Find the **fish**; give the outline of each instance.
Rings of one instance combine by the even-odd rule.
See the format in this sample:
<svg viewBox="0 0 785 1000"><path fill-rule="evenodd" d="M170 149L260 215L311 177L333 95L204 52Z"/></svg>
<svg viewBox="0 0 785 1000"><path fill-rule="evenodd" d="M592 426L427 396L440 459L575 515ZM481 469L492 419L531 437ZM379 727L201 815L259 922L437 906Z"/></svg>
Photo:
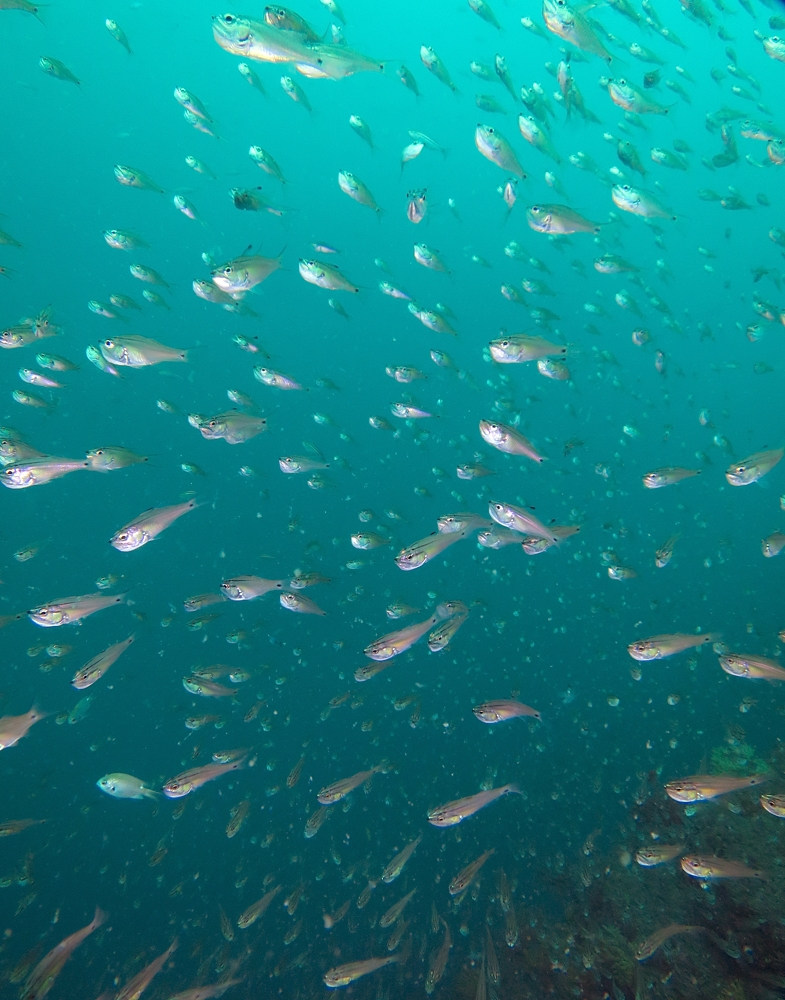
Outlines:
<svg viewBox="0 0 785 1000"><path fill-rule="evenodd" d="M390 964L397 963L400 959L399 953L379 958L372 958L343 964L330 969L323 975L323 981L328 988L339 988L347 985Z"/></svg>
<svg viewBox="0 0 785 1000"><path fill-rule="evenodd" d="M188 351L168 347L154 340L138 335L129 335L123 337L106 339L99 344L101 353L106 361L114 365L136 368L155 365L165 362L188 362Z"/></svg>
<svg viewBox="0 0 785 1000"><path fill-rule="evenodd" d="M282 266L283 251L276 258L269 258L258 255L242 255L212 269L210 273L212 281L219 290L229 295L236 300L242 300L246 294L261 284Z"/></svg>
<svg viewBox="0 0 785 1000"><path fill-rule="evenodd" d="M415 840L411 842L392 859L384 869L381 877L383 882L389 884L399 877L402 872L404 867L422 840L423 835L421 833Z"/></svg>
<svg viewBox="0 0 785 1000"><path fill-rule="evenodd" d="M643 486L649 489L656 489L676 484L688 478L692 478L701 474L701 470L696 470L678 467L669 467L665 468L661 468L645 474L642 478Z"/></svg>
<svg viewBox="0 0 785 1000"><path fill-rule="evenodd" d="M39 68L46 74L56 79L66 82L70 82L81 87L81 82L64 63L50 56L42 56L39 61Z"/></svg>
<svg viewBox="0 0 785 1000"><path fill-rule="evenodd" d="M151 962L125 984L117 993L115 1000L138 1000L141 995L147 988L152 980L162 969L178 946L178 940L176 936L167 950Z"/></svg>
<svg viewBox="0 0 785 1000"><path fill-rule="evenodd" d="M770 814L778 818L785 818L785 796L781 795L762 795L760 799L761 804L764 810Z"/></svg>
<svg viewBox="0 0 785 1000"><path fill-rule="evenodd" d="M284 592L280 594L279 600L282 607L291 611L304 614L311 614L321 616L328 614L320 608L314 601L302 594L288 592Z"/></svg>
<svg viewBox="0 0 785 1000"><path fill-rule="evenodd" d="M25 737L33 725L46 718L48 713L43 712L34 704L28 712L18 716L11 716L5 715L0 718L0 750L6 749L16 745L21 739Z"/></svg>
<svg viewBox="0 0 785 1000"><path fill-rule="evenodd" d="M172 799L183 797L200 788L205 784L218 778L225 774L242 769L245 765L243 759L221 764L211 764L187 770L168 780L162 787L163 792L166 797Z"/></svg>
<svg viewBox="0 0 785 1000"><path fill-rule="evenodd" d="M472 712L479 721L488 724L492 724L517 718L530 717L541 720L542 716L540 712L516 700L500 700L485 702L472 708Z"/></svg>
<svg viewBox="0 0 785 1000"><path fill-rule="evenodd" d="M72 686L78 690L86 689L98 681L134 641L135 636L131 635L126 639L112 645L94 657L77 672L72 680Z"/></svg>
<svg viewBox="0 0 785 1000"><path fill-rule="evenodd" d="M425 981L425 990L429 996L434 990L438 982L442 979L452 945L452 940L449 928L445 921L440 918L441 922L444 926L445 930L443 941L439 950L433 957Z"/></svg>
<svg viewBox="0 0 785 1000"><path fill-rule="evenodd" d="M86 459L92 469L96 471L108 472L147 462L148 456L139 454L120 446L107 446L102 448L94 449L87 452Z"/></svg>
<svg viewBox="0 0 785 1000"><path fill-rule="evenodd" d="M386 773L389 765L384 762L366 771L359 772L349 778L342 779L321 789L317 795L317 799L322 806L331 805L343 799L361 784L367 782L377 773Z"/></svg>
<svg viewBox="0 0 785 1000"><path fill-rule="evenodd" d="M547 29L578 49L598 56L609 64L613 58L595 32L584 15L576 7L572 7L564 0L543 0L542 15Z"/></svg>
<svg viewBox="0 0 785 1000"><path fill-rule="evenodd" d="M373 210L379 216L382 212L369 188L355 175L347 171L340 171L338 175L338 182L340 189L354 201Z"/></svg>
<svg viewBox="0 0 785 1000"><path fill-rule="evenodd" d="M679 633L655 636L648 639L639 640L628 645L628 652L632 658L643 662L662 659L696 647L719 641L722 636L718 633L709 633L693 635Z"/></svg>
<svg viewBox="0 0 785 1000"><path fill-rule="evenodd" d="M68 624L77 623L97 612L116 605L126 603L127 594L107 595L99 592L93 594L63 598L39 606L27 612L28 617L36 624L43 627L57 627Z"/></svg>
<svg viewBox="0 0 785 1000"><path fill-rule="evenodd" d="M653 956L658 949L669 939L678 934L703 932L704 928L698 925L683 925L674 923L662 928L655 932L638 945L635 950L635 957L638 962L642 962Z"/></svg>
<svg viewBox="0 0 785 1000"><path fill-rule="evenodd" d="M202 437L208 440L225 440L227 444L234 445L242 444L267 430L267 419L235 410L231 410L212 416L204 416L197 414L191 414L188 418L190 424L200 431Z"/></svg>
<svg viewBox="0 0 785 1000"><path fill-rule="evenodd" d="M703 879L738 878L754 878L765 881L769 881L769 876L762 870L753 869L740 862L711 856L704 856L688 855L681 858L681 869L687 874L693 877Z"/></svg>
<svg viewBox="0 0 785 1000"><path fill-rule="evenodd" d="M121 552L127 552L134 551L154 540L176 520L199 506L193 499L184 503L161 508L152 508L144 512L118 530L109 540L112 547Z"/></svg>
<svg viewBox="0 0 785 1000"><path fill-rule="evenodd" d="M662 844L656 844L638 850L635 855L635 859L638 865L645 867L655 867L668 862L680 856L684 852L685 844L666 845Z"/></svg>
<svg viewBox="0 0 785 1000"><path fill-rule="evenodd" d="M89 924L65 938L42 958L29 974L20 994L21 1000L42 1000L47 995L69 958L88 936L104 924L109 916L96 906L94 917Z"/></svg>
<svg viewBox="0 0 785 1000"><path fill-rule="evenodd" d="M382 916L379 921L379 926L385 928L390 926L399 920L406 906L418 889L415 887L400 900L391 906Z"/></svg>
<svg viewBox="0 0 785 1000"><path fill-rule="evenodd" d="M599 225L587 219L570 207L562 204L543 204L531 206L526 212L527 221L531 229L537 232L555 235L568 235L576 233L590 233L597 234L601 231Z"/></svg>
<svg viewBox="0 0 785 1000"><path fill-rule="evenodd" d="M142 800L146 798L155 800L160 797L161 793L149 787L140 779L128 774L117 772L102 776L96 783L97 787L107 794L114 798L121 799Z"/></svg>
<svg viewBox="0 0 785 1000"><path fill-rule="evenodd" d="M774 661L765 657L748 654L735 654L729 653L719 656L719 663L724 672L732 676L753 679L764 679L770 681L785 681L785 670Z"/></svg>
<svg viewBox="0 0 785 1000"><path fill-rule="evenodd" d="M253 576L239 576L223 581L220 586L222 595L230 601L244 601L253 600L267 593L277 590L283 590L288 581L283 580L271 580Z"/></svg>
<svg viewBox="0 0 785 1000"><path fill-rule="evenodd" d="M492 848L485 852L460 871L452 880L449 885L448 890L450 895L456 895L468 887L476 878L480 870L487 861L495 852L495 848Z"/></svg>
<svg viewBox="0 0 785 1000"><path fill-rule="evenodd" d="M246 908L238 918L237 925L240 929L246 929L257 921L266 911L272 902L281 890L281 886L277 886L268 892L260 899Z"/></svg>
<svg viewBox="0 0 785 1000"><path fill-rule="evenodd" d="M291 63L302 76L315 79L343 79L360 72L384 72L384 63L343 45L330 44L322 41L310 41L298 31L286 30L242 16L229 13L222 15L213 15L212 22L214 39L220 47L231 54L248 59L278 64Z"/></svg>
<svg viewBox="0 0 785 1000"><path fill-rule="evenodd" d="M540 464L546 460L522 434L511 426L495 421L482 419L479 424L480 433L484 440L498 450L505 453L527 457Z"/></svg>
<svg viewBox="0 0 785 1000"><path fill-rule="evenodd" d="M785 453L785 449L780 448L756 453L737 463L733 463L726 471L725 475L729 484L733 486L742 486L751 484L758 481L772 470L781 460Z"/></svg>
<svg viewBox="0 0 785 1000"><path fill-rule="evenodd" d="M664 787L668 796L675 801L682 803L690 803L698 801L708 801L722 795L756 786L770 779L770 774L765 773L741 777L736 777L728 775L696 775L681 779L676 779L666 783Z"/></svg>
<svg viewBox="0 0 785 1000"><path fill-rule="evenodd" d="M516 784L508 784L503 786L478 793L468 797L452 801L431 810L428 814L428 822L432 825L440 827L448 827L456 825L498 799L509 794L523 794Z"/></svg>
<svg viewBox="0 0 785 1000"><path fill-rule="evenodd" d="M343 275L338 267L321 261L301 259L299 263L299 272L302 278L307 282L323 289L335 291L345 291L357 294L360 288L356 286Z"/></svg>
<svg viewBox="0 0 785 1000"><path fill-rule="evenodd" d="M681 536L677 534L669 538L655 553L655 563L658 568L664 568L670 561L673 555L676 543Z"/></svg>
<svg viewBox="0 0 785 1000"><path fill-rule="evenodd" d="M523 334L506 335L489 343L490 354L494 361L505 364L516 363L524 363L549 356L564 357L567 353L567 347L562 345L554 344L542 337Z"/></svg>
<svg viewBox="0 0 785 1000"><path fill-rule="evenodd" d="M8 465L0 471L0 481L7 488L15 490L24 489L48 483L76 471L89 471L91 466L88 460L48 457L43 457L34 460Z"/></svg>
<svg viewBox="0 0 785 1000"><path fill-rule="evenodd" d="M492 126L478 124L475 131L475 145L481 155L508 173L512 173L523 180L527 176L508 140Z"/></svg>

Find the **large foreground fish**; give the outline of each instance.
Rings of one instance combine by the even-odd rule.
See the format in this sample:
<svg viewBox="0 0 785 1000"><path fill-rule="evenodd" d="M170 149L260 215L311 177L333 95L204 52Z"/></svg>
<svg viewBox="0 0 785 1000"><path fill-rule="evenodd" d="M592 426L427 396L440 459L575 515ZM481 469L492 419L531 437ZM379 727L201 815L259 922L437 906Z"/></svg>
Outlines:
<svg viewBox="0 0 785 1000"><path fill-rule="evenodd" d="M342 79L359 72L384 72L384 64L343 45L309 41L306 35L297 31L280 29L244 16L229 13L212 16L212 24L214 37L219 46L232 54L264 62L277 63L292 63L300 74L310 78Z"/></svg>

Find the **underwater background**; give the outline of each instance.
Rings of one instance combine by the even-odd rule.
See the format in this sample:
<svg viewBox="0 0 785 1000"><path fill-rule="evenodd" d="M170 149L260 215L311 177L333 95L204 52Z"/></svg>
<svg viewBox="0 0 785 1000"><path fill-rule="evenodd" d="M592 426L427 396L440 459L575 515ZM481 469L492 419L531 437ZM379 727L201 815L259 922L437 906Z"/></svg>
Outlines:
<svg viewBox="0 0 785 1000"><path fill-rule="evenodd" d="M0 326L36 332L47 307L60 335L2 351L2 439L72 459L114 445L148 458L106 474L69 475L38 488L2 491L0 566L0 653L0 714L15 718L35 704L48 716L0 754L1 996L112 997L177 937L180 945L147 988L147 996L322 997L327 970L374 957L402 958L346 986L359 999L433 994L448 997L785 997L785 816L764 810L754 787L685 806L667 795L663 783L689 775L766 776L766 794L785 795L782 684L728 676L716 655L733 651L781 662L785 557L763 557L785 539L785 465L739 490L724 470L784 442L785 51L777 46L785 9L754 0L615 2L578 10L589 32L578 46L551 30L531 0L378 4L305 0L296 8L324 45L370 53L385 70L312 80L293 66L246 58L267 93L250 86L212 35L213 4L55 0L34 14L21 0L1 0ZM530 510L544 525L580 525L580 532L537 554L479 545L475 530L413 573L398 569L395 553L436 531L439 516L468 511L487 519L491 500ZM443 601L462 601L468 612L446 649L430 653L426 636L365 683L354 678L373 639L431 616ZM223 601L189 613L182 604L244 573L285 582L313 572L327 581L302 591L327 614L290 614L274 592L250 602ZM95 784L104 774L134 774L156 793L171 777L240 747L242 767L183 797L113 798ZM191 286L245 252L281 258L281 266L251 293L208 303ZM110 368L89 363L86 348L131 334L188 352L188 362ZM653 842L742 863L766 877L690 878L675 860L648 868L635 855ZM139 551L119 552L108 540L141 512L193 500L200 505ZM126 602L59 629L41 629L23 612L97 590ZM235 446L205 437L188 417L238 410L226 390L241 392L239 411L266 418L266 431ZM508 331L568 347L554 368L496 363L488 346ZM450 829L428 824L434 807L513 782L521 789ZM715 641L651 663L633 660L627 646L645 637L716 632ZM517 94L537 81L557 162L524 140L516 119L531 112ZM62 939L88 924L97 905L109 915L56 976L36 978L35 967ZM303 835L322 788L383 763L384 769L332 807L314 837ZM566 204L598 231L539 233L526 221L529 207ZM528 437L546 462L495 450L479 435L480 420L501 421ZM478 122L503 132L527 177L488 161L474 143ZM70 681L91 658L133 634L133 644L87 694ZM483 727L472 707L513 697L541 714ZM67 357L79 370L46 371L63 389L22 384L38 350ZM301 260L328 260L358 291L317 288L297 272ZM202 698L183 688L183 679L217 663L233 697ZM636 217L611 200L616 183L646 189L665 212ZM609 80L625 78L668 113L626 110L609 97ZM661 492L643 488L641 477L658 468L701 471ZM640 943L673 923L710 930L680 934L639 962ZM199 97L212 136L184 121L176 87ZM372 192L380 213L346 196L336 178L349 170ZM449 894L449 880L486 851L495 851L462 893ZM379 918L412 889L396 946ZM163 192L117 184L115 164L142 170ZM419 46L433 46L451 76L454 92L423 65ZM302 387L289 391L259 383L254 365L287 374ZM127 253L106 245L105 230L135 233L147 244ZM287 183L261 171L247 152L256 144L274 156ZM395 883L380 878L393 856L423 836ZM566 113L559 63L590 111ZM278 885L269 909L246 929L237 917ZM285 476L279 458L309 455L317 471ZM419 323L408 303L446 319L455 336ZM421 266L411 253L416 242L435 250L447 271ZM129 264L154 268L170 287L134 281ZM618 158L619 140L635 144L646 176ZM413 226L406 205L425 188L428 212ZM262 197L258 212L236 209L230 190ZM298 82L312 112L281 89L282 74ZM387 367L414 366L418 377L404 385L387 376ZM682 163L674 170L650 158L649 149L669 149ZM79 82L41 70L41 57L57 59ZM514 94L492 72L497 54L506 58ZM593 265L609 254L631 266L609 275ZM400 401L431 415L400 420L389 408ZM430 139L410 163L400 157L420 132ZM87 309L125 295L141 308ZM634 41L659 56L662 66L631 55ZM396 621L385 611L400 601L418 612ZM372 144L350 128L351 114L368 124ZM654 555L669 539L675 551L661 569ZM417 82L418 97L397 76L404 63ZM369 551L351 545L356 532L374 533ZM197 209L194 220L172 205L177 194ZM478 108L475 94L492 95L500 111ZM233 12L264 22L264 4ZM187 155L205 163L214 176L188 168ZM467 463L493 474L459 478ZM104 23L120 25L130 53ZM410 298L381 294L384 281ZM220 717L190 729L185 719Z"/></svg>

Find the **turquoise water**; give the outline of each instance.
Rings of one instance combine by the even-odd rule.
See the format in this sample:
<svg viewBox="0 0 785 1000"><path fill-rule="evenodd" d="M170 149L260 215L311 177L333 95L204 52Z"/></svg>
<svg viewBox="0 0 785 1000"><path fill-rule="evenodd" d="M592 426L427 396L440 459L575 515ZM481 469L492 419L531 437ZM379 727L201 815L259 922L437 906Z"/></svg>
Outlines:
<svg viewBox="0 0 785 1000"><path fill-rule="evenodd" d="M0 756L2 823L41 820L0 842L3 992L31 998L110 996L179 937L179 947L147 989L151 999L216 984L234 998L323 996L328 969L392 953L403 960L346 986L355 997L483 997L782 996L783 820L761 808L757 787L687 806L669 799L662 784L689 775L767 775L766 794L785 793L781 686L723 673L718 653L781 657L783 559L761 553L785 529L783 465L741 490L725 477L731 464L782 445L783 65L760 41L785 32L785 10L720 0L684 14L676 3L632 7L638 23L607 4L588 11L589 30L613 55L610 64L550 33L536 4L494 0L498 30L464 3L341 4L346 23L314 0L298 11L320 37L338 24L351 48L384 63L384 71L313 80L293 67L246 58L267 92L251 88L212 34L213 5L51 3L36 16L0 5L3 92L0 323L29 342L3 352L3 441L62 458L119 445L148 460L103 474L80 471L35 488L3 491L1 615L20 615L3 628L0 713L11 718L37 705L47 716ZM436 531L438 517L467 510L486 518L491 500L522 507L544 524L581 528L541 554L478 545L476 528L418 570L401 572L395 553ZM469 613L445 650L430 653L426 636L365 683L354 679L374 639L432 616L443 601L463 601ZM182 797L113 798L95 785L104 774L130 773L156 793L174 776L238 748L243 766ZM194 295L191 283L251 249L282 266L228 310ZM244 573L277 580L327 613L292 615L274 593L187 611L182 603ZM99 371L85 349L131 335L188 351L188 361ZM100 589L125 601L63 628L39 628L23 612ZM119 552L108 540L144 511L194 500L199 504L137 551ZM266 431L236 446L201 436L196 419L238 409L226 390L244 393L239 412L267 419ZM542 376L536 362L496 364L487 346L506 332L546 338L561 379ZM520 90L539 83L550 107L543 121L561 163L531 147L519 132ZM483 157L474 143L478 123L499 129L525 172L510 210L499 193L514 174ZM97 905L109 915L54 980L38 981L32 968L62 939L88 924ZM435 807L513 782L521 789L448 829L427 822ZM631 659L627 645L654 635L701 632L715 640L652 664ZM384 762L384 770L332 807L315 837L303 836L321 789ZM599 230L548 236L529 227L527 208L566 205ZM740 862L770 878L693 879L678 867L683 853ZM515 427L547 461L500 453L480 437L481 419ZM134 643L88 691L70 683L90 659L133 634ZM299 276L302 258L336 265L359 292L325 291ZM607 81L629 80L668 113L627 114L611 98ZM542 715L482 726L472 707L513 697ZM666 217L643 219L613 203L614 183L648 191ZM200 698L181 681L214 664L235 697ZM554 73L569 51L568 71L596 121L566 111ZM430 330L378 284L388 282L449 323L456 335ZM671 937L648 961L635 960L642 941L673 922L708 929ZM203 101L214 137L184 122L177 86ZM663 467L701 472L661 491L644 489L641 477ZM362 179L382 212L354 202L338 187L340 170ZM414 888L397 949L380 917ZM447 891L458 871L490 849L495 851L463 894ZM685 846L656 868L636 864L636 852L654 843ZM118 185L115 164L142 170L164 193ZM235 209L229 190L252 190L283 213ZM383 868L421 834L423 839L396 882L382 882ZM457 89L453 93L420 61L421 44L437 51ZM254 365L285 373L303 388L285 392L254 379ZM104 230L133 231L148 245L129 253L107 246ZM266 27L313 61L324 50L295 31ZM246 908L280 885L268 911L247 929L236 924ZM99 316L86 305L120 293L141 306ZM286 184L260 170L247 153L258 144L277 161ZM279 458L301 455L327 468L285 476ZM427 214L416 226L407 217L408 192L427 190ZM437 144L400 167L411 129ZM31 319L49 307L60 335L39 340ZM79 369L60 373L35 364L38 351L65 357ZM449 274L416 263L413 244L435 249ZM593 262L614 253L637 270L600 274ZM619 139L635 144L645 177L618 158ZM63 382L51 390L19 381L20 367ZM80 83L42 73L40 58L57 58ZM156 269L169 288L134 280L130 264ZM287 97L280 76L296 79L313 111ZM506 57L516 100L492 70L495 55ZM401 385L384 370L413 365L423 377ZM414 405L432 416L401 420L390 404ZM456 469L477 462L494 474L467 481ZM685 170L654 163L650 149L667 149ZM452 944L442 976L433 972L447 929ZM643 63L628 51L636 41L664 61ZM373 148L349 127L354 114L370 127ZM361 531L384 544L363 552L350 542ZM474 95L492 95L505 113L479 110ZM654 554L675 536L673 558L659 569ZM304 590L288 583L309 572L327 580ZM109 17L125 31L131 54L105 28ZM249 808L235 836L226 836L234 808ZM385 610L399 601L418 610L396 621ZM399 82L401 64L415 76L419 98ZM175 210L177 194L196 207L198 221ZM46 406L20 405L12 391L30 392ZM188 169L187 155L206 163L214 177ZM470 72L472 60L491 67L489 81ZM501 970L494 979L486 926ZM186 718L221 716L192 730Z"/></svg>

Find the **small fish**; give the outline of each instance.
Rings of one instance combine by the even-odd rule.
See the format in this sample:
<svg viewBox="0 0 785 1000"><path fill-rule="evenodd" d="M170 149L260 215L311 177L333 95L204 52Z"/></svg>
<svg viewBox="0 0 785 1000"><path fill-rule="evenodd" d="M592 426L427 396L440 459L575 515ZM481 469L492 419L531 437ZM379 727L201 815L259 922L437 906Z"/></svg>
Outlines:
<svg viewBox="0 0 785 1000"><path fill-rule="evenodd" d="M253 600L269 592L283 589L288 581L266 579L255 576L239 576L222 582L220 589L224 597L232 601L246 601Z"/></svg>
<svg viewBox="0 0 785 1000"><path fill-rule="evenodd" d="M457 93L458 89L452 80L448 71L441 59L432 47L422 45L420 49L420 57L423 64L437 79L450 89L453 93Z"/></svg>
<svg viewBox="0 0 785 1000"><path fill-rule="evenodd" d="M722 636L718 633L710 633L694 635L677 633L656 636L643 640L639 640L628 645L628 652L632 658L643 662L662 659L699 646L719 641Z"/></svg>
<svg viewBox="0 0 785 1000"><path fill-rule="evenodd" d="M661 945L674 936L680 934L702 932L704 928L698 925L690 925L670 924L654 933L635 948L635 957L637 961L642 962L654 955Z"/></svg>
<svg viewBox="0 0 785 1000"><path fill-rule="evenodd" d="M264 913L281 890L281 886L276 886L256 902L243 911L237 921L237 926L241 929L246 929L257 921Z"/></svg>
<svg viewBox="0 0 785 1000"><path fill-rule="evenodd" d="M33 705L28 712L18 716L0 716L0 751L15 745L26 735L33 725L47 717L37 706Z"/></svg>
<svg viewBox="0 0 785 1000"><path fill-rule="evenodd" d="M148 190L163 194L165 190L142 171L135 168L123 165L115 165L113 169L117 181L122 185L136 188L142 190Z"/></svg>
<svg viewBox="0 0 785 1000"><path fill-rule="evenodd" d="M121 799L141 800L145 798L156 799L160 796L160 793L150 788L140 779L128 774L118 772L105 775L95 783L102 791L114 798Z"/></svg>
<svg viewBox="0 0 785 1000"><path fill-rule="evenodd" d="M390 964L398 962L401 957L397 954L379 958L370 958L365 960L347 963L328 970L323 977L324 984L330 988L339 988L347 985Z"/></svg>
<svg viewBox="0 0 785 1000"><path fill-rule="evenodd" d="M471 884L477 876L480 870L487 861L495 852L495 848L491 848L469 864L456 875L449 884L448 890L451 895L456 895L461 892Z"/></svg>
<svg viewBox="0 0 785 1000"><path fill-rule="evenodd" d="M498 799L508 794L522 794L518 786L514 784L510 784L484 791L462 799L455 800L431 810L428 814L428 820L432 825L440 827L448 827L456 825Z"/></svg>
<svg viewBox="0 0 785 1000"><path fill-rule="evenodd" d="M508 173L512 173L522 179L526 179L526 174L509 142L493 127L479 124L475 131L475 145L479 152L487 159Z"/></svg>
<svg viewBox="0 0 785 1000"><path fill-rule="evenodd" d="M760 799L761 805L765 811L778 818L785 818L785 795L762 795Z"/></svg>
<svg viewBox="0 0 785 1000"><path fill-rule="evenodd" d="M520 702L513 700L500 700L487 702L476 706L472 709L473 713L478 720L487 724L492 724L517 718L530 717L541 720L540 712Z"/></svg>
<svg viewBox="0 0 785 1000"><path fill-rule="evenodd" d="M95 684L117 660L134 641L134 634L126 639L112 645L94 657L77 672L72 680L72 686L78 690L83 690Z"/></svg>
<svg viewBox="0 0 785 1000"><path fill-rule="evenodd" d="M171 799L183 797L200 788L205 784L227 773L239 770L244 767L244 761L240 760L224 764L210 764L188 770L168 780L163 787L163 792L166 797Z"/></svg>
<svg viewBox="0 0 785 1000"><path fill-rule="evenodd" d="M769 473L782 459L785 449L780 448L753 454L740 462L732 464L726 471L726 478L731 486L743 486L756 482Z"/></svg>
<svg viewBox="0 0 785 1000"><path fill-rule="evenodd" d="M695 470L678 467L669 467L665 468L661 468L645 474L642 478L643 486L649 489L656 489L676 484L688 478L694 477L701 474L701 470Z"/></svg>
<svg viewBox="0 0 785 1000"><path fill-rule="evenodd" d="M99 611L116 605L126 603L127 594L107 595L99 592L94 594L65 598L42 605L31 610L27 613L29 618L36 624L42 627L56 627L79 622Z"/></svg>
<svg viewBox="0 0 785 1000"><path fill-rule="evenodd" d="M81 82L62 62L52 57L43 56L39 61L39 67L44 73L62 81L74 83L75 85L80 86Z"/></svg>
<svg viewBox="0 0 785 1000"><path fill-rule="evenodd" d="M359 772L349 778L340 780L323 788L318 792L317 799L321 805L331 805L343 799L360 785L368 781L378 772L385 773L388 769L388 764L384 762L368 770Z"/></svg>
<svg viewBox="0 0 785 1000"><path fill-rule="evenodd" d="M678 802L685 803L708 801L719 796L758 785L768 780L772 776L765 773L742 777L736 777L725 775L696 775L681 779L676 779L665 784L665 790L669 797Z"/></svg>
<svg viewBox="0 0 785 1000"><path fill-rule="evenodd" d="M728 653L719 656L719 663L724 672L732 676L750 679L764 679L770 681L785 681L785 670L774 661L765 657L748 654L736 654Z"/></svg>
<svg viewBox="0 0 785 1000"><path fill-rule="evenodd" d="M658 844L646 848L642 848L636 852L635 859L640 866L647 867L655 867L670 861L682 854L685 844L667 845L662 845Z"/></svg>
<svg viewBox="0 0 785 1000"><path fill-rule="evenodd" d="M483 439L493 447L504 453L528 457L539 464L545 461L545 457L538 452L527 438L514 428L496 421L490 421L482 419L479 424L480 433Z"/></svg>
<svg viewBox="0 0 785 1000"><path fill-rule="evenodd" d="M110 540L110 544L120 552L127 552L134 551L155 539L177 519L195 508L199 505L191 499L185 503L162 508L153 508L144 512L117 531Z"/></svg>
<svg viewBox="0 0 785 1000"><path fill-rule="evenodd" d="M673 555L676 543L681 536L677 534L669 538L655 553L655 563L658 568L664 568L670 561Z"/></svg>
<svg viewBox="0 0 785 1000"><path fill-rule="evenodd" d="M709 856L700 856L690 855L682 858L681 863L682 870L687 874L693 877L703 879L738 878L753 878L768 881L769 877L764 871L752 869L740 862Z"/></svg>
<svg viewBox="0 0 785 1000"><path fill-rule="evenodd" d="M384 868L381 878L387 885L399 877L404 867L422 840L422 833L394 857L390 863Z"/></svg>
<svg viewBox="0 0 785 1000"><path fill-rule="evenodd" d="M535 231L548 234L559 235L567 235L577 233L590 233L597 234L601 231L599 225L587 219L568 206L557 204L534 205L526 211L528 225Z"/></svg>
<svg viewBox="0 0 785 1000"><path fill-rule="evenodd" d="M314 601L302 594L285 592L280 594L279 600L282 607L288 610L304 614L309 614L325 616L327 613L317 606Z"/></svg>

